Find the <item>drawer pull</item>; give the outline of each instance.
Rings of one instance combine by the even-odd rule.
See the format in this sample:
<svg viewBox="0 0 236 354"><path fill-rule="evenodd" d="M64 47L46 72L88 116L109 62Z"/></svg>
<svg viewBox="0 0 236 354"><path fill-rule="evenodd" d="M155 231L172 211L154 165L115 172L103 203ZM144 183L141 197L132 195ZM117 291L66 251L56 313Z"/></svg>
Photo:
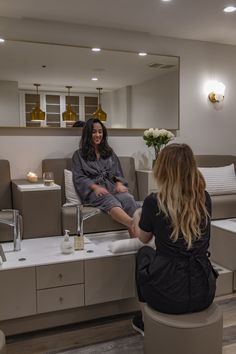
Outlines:
<svg viewBox="0 0 236 354"><path fill-rule="evenodd" d="M59 302L62 303L63 301L63 297L59 297Z"/></svg>
<svg viewBox="0 0 236 354"><path fill-rule="evenodd" d="M60 281L61 279L62 281L63 276L62 272L61 274L60 272L58 276Z"/></svg>

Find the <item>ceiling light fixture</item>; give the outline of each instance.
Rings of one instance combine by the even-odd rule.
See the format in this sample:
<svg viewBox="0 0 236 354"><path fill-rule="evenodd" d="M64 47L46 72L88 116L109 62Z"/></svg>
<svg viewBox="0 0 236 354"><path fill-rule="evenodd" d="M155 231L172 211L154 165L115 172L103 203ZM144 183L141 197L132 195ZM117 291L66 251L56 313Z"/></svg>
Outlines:
<svg viewBox="0 0 236 354"><path fill-rule="evenodd" d="M98 92L98 106L97 110L93 113L93 117L96 118L98 118L100 121L105 122L107 119L107 113L102 110L101 105L101 92L102 88L97 88Z"/></svg>
<svg viewBox="0 0 236 354"><path fill-rule="evenodd" d="M94 76L91 80L93 81L97 81L99 79L95 77Z"/></svg>
<svg viewBox="0 0 236 354"><path fill-rule="evenodd" d="M148 54L145 52L139 52L138 55L141 56L146 56Z"/></svg>
<svg viewBox="0 0 236 354"><path fill-rule="evenodd" d="M66 122L75 122L76 120L76 113L71 109L70 98L70 89L73 87L71 86L65 86L68 90L67 102L66 111L62 113L63 121Z"/></svg>
<svg viewBox="0 0 236 354"><path fill-rule="evenodd" d="M34 85L36 88L36 102L35 107L31 112L30 114L31 120L32 121L36 122L45 121L45 112L40 109L40 96L38 92L38 87L41 85L36 83Z"/></svg>
<svg viewBox="0 0 236 354"><path fill-rule="evenodd" d="M0 39L0 43L4 43L5 41L5 39L1 38Z"/></svg>
<svg viewBox="0 0 236 354"><path fill-rule="evenodd" d="M223 11L227 13L235 12L236 11L236 7L234 6L228 6L224 8Z"/></svg>
<svg viewBox="0 0 236 354"><path fill-rule="evenodd" d="M93 52L100 52L101 50L101 48L99 48L95 47L91 49Z"/></svg>

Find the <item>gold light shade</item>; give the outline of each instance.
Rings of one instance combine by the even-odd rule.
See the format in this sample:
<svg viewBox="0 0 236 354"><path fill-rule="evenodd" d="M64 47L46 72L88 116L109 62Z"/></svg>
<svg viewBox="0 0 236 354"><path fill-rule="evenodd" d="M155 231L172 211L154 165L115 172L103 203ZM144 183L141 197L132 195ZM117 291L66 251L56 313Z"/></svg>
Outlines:
<svg viewBox="0 0 236 354"><path fill-rule="evenodd" d="M68 90L68 102L66 106L66 110L67 111L63 112L62 117L63 117L63 121L68 122L75 122L77 120L76 113L71 109L70 100L70 88L71 90L72 86L66 86L66 87Z"/></svg>
<svg viewBox="0 0 236 354"><path fill-rule="evenodd" d="M97 110L93 113L93 117L96 118L98 118L100 121L105 122L107 119L107 113L102 110L101 105L101 92L102 88L97 88L98 92L98 106Z"/></svg>
<svg viewBox="0 0 236 354"><path fill-rule="evenodd" d="M31 111L30 115L31 119L31 121L37 122L44 121L45 119L45 112L40 109L40 97L38 91L38 87L41 85L35 83L34 85L36 88L37 95L36 100L35 108Z"/></svg>

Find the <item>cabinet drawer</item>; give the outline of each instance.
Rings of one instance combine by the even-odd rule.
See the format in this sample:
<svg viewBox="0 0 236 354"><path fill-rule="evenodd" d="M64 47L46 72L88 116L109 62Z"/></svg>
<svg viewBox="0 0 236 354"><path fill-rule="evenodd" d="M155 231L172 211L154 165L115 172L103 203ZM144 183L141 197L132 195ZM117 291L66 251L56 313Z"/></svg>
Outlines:
<svg viewBox="0 0 236 354"><path fill-rule="evenodd" d="M83 261L73 262L56 264L44 266L37 267L36 269L37 289L43 289L61 286L76 284L84 282L84 272Z"/></svg>
<svg viewBox="0 0 236 354"><path fill-rule="evenodd" d="M50 289L40 290L37 291L37 312L42 313L55 311L72 308L84 306L84 287L83 283L78 285L74 285Z"/></svg>

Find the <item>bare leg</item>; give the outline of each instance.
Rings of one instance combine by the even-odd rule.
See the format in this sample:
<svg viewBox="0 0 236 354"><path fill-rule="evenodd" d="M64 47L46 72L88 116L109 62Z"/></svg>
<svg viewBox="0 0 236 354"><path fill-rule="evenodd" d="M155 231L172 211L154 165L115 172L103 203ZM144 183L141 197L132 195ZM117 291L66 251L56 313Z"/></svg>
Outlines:
<svg viewBox="0 0 236 354"><path fill-rule="evenodd" d="M124 225L128 228L131 228L133 223L133 220L122 208L118 207L114 207L110 209L109 213L113 219L119 222Z"/></svg>

